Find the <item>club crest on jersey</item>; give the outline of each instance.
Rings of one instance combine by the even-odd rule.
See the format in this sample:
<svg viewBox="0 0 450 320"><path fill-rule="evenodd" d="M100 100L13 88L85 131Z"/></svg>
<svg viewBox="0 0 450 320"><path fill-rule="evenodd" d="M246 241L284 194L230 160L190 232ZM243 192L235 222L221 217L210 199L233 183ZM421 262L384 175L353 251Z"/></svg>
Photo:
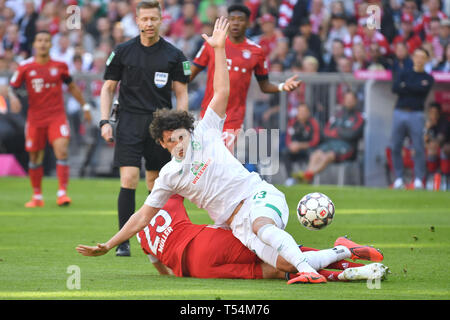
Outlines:
<svg viewBox="0 0 450 320"><path fill-rule="evenodd" d="M251 57L251 52L248 50L244 50L243 49L242 54L245 59L250 59Z"/></svg>
<svg viewBox="0 0 450 320"><path fill-rule="evenodd" d="M168 80L168 73L160 72L155 72L154 81L155 85L159 88L161 88L165 86L167 84Z"/></svg>
<svg viewBox="0 0 450 320"><path fill-rule="evenodd" d="M194 175L195 176L197 175L199 171L204 165L204 163L198 161L194 161L191 168L191 171Z"/></svg>
<svg viewBox="0 0 450 320"><path fill-rule="evenodd" d="M58 69L56 68L50 68L50 75L53 76L57 76L58 73Z"/></svg>

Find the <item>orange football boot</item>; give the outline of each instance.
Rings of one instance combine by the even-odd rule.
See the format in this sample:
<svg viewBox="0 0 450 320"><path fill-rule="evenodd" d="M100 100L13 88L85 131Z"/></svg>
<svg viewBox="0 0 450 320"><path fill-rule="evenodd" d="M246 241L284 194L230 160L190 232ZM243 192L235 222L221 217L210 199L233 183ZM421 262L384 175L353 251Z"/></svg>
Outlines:
<svg viewBox="0 0 450 320"><path fill-rule="evenodd" d="M25 203L24 207L29 208L43 207L44 205L44 201L41 199L32 198L29 202Z"/></svg>
<svg viewBox="0 0 450 320"><path fill-rule="evenodd" d="M319 274L311 272L300 272L302 273L298 273L296 277L291 279L286 283L288 284L301 283L325 283L327 282L326 278Z"/></svg>
<svg viewBox="0 0 450 320"><path fill-rule="evenodd" d="M71 198L66 195L62 195L57 198L57 205L60 206L66 206L70 205L71 201Z"/></svg>
<svg viewBox="0 0 450 320"><path fill-rule="evenodd" d="M374 248L370 246L360 245L352 241L346 237L340 237L335 241L334 246L341 245L348 248L352 254L351 259L354 260L358 259L367 260L371 261L378 262L382 261L384 257L380 250Z"/></svg>

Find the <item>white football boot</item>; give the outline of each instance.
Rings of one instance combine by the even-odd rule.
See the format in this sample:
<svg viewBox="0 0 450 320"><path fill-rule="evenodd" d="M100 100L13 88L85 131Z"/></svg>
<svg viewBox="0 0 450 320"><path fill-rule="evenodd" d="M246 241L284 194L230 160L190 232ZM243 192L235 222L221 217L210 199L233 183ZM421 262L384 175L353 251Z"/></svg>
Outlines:
<svg viewBox="0 0 450 320"><path fill-rule="evenodd" d="M359 280L373 280L378 279L385 280L386 276L389 271L389 268L380 263L374 263L359 267L348 268L338 275L339 280L346 280L350 281Z"/></svg>

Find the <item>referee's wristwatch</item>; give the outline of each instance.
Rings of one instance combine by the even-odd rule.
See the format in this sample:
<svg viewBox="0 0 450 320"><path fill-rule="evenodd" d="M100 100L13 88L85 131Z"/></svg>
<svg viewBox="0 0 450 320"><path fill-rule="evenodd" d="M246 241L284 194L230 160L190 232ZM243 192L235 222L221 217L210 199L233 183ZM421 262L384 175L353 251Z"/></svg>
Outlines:
<svg viewBox="0 0 450 320"><path fill-rule="evenodd" d="M100 120L99 124L99 128L101 129L103 125L111 123L108 121L110 120Z"/></svg>

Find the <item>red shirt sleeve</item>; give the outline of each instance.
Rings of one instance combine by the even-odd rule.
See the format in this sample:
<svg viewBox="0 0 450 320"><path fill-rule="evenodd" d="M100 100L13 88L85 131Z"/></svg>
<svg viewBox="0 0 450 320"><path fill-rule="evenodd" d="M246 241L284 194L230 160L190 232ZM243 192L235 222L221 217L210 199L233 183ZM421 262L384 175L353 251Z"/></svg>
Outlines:
<svg viewBox="0 0 450 320"><path fill-rule="evenodd" d="M194 64L199 67L204 68L207 66L210 59L210 46L206 43L204 43L201 48L200 48L193 61L193 65Z"/></svg>
<svg viewBox="0 0 450 320"><path fill-rule="evenodd" d="M262 49L261 49L259 54L258 57L257 64L256 64L254 69L254 73L258 81L264 80L268 78L268 72L269 74L268 66L268 62L264 53Z"/></svg>
<svg viewBox="0 0 450 320"><path fill-rule="evenodd" d="M23 66L19 66L14 73L10 80L10 85L14 88L19 88L22 84L25 78L25 67Z"/></svg>

